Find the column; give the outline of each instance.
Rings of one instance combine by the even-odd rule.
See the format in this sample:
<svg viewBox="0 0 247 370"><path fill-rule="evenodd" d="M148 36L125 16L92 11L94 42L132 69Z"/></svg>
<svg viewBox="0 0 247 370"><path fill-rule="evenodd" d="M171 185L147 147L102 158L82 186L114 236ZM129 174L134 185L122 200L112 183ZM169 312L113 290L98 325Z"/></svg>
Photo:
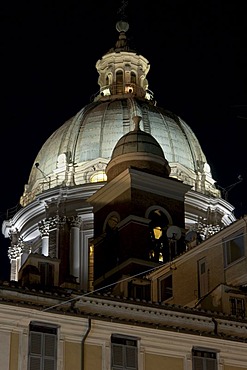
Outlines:
<svg viewBox="0 0 247 370"><path fill-rule="evenodd" d="M8 255L10 260L11 265L10 272L10 280L18 281L18 273L21 266L21 257L23 248L23 244L22 239L18 230L17 229L15 230L11 230L10 233L11 244L8 251Z"/></svg>
<svg viewBox="0 0 247 370"><path fill-rule="evenodd" d="M75 277L77 282L79 282L80 274L80 247L79 249L80 243L79 244L80 236L80 228L81 220L78 216L74 216L69 219L70 223L70 275L71 275Z"/></svg>
<svg viewBox="0 0 247 370"><path fill-rule="evenodd" d="M39 224L39 230L41 234L42 240L42 244L41 249L42 247L41 253L45 256L49 256L49 220L42 220Z"/></svg>

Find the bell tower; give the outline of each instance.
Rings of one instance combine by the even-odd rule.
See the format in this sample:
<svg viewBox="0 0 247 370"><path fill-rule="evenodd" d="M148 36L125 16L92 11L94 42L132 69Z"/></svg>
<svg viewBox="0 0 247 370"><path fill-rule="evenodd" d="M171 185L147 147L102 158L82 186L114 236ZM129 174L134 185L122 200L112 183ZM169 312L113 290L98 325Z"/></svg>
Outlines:
<svg viewBox="0 0 247 370"><path fill-rule="evenodd" d="M90 197L88 201L93 206L94 218L94 227L95 233L93 242L94 254L94 285L95 289L111 284L127 276L132 276L151 269L170 260L185 249L184 235L185 231L184 220L184 197L190 186L184 184L180 181L169 177L170 171L169 165L160 146L153 136L141 130L140 125L141 117L133 116L134 129L122 137L117 143L112 153L112 157L106 169L107 179L107 184ZM173 235L168 231L172 225L176 225ZM172 244L169 239L176 241L176 248L171 248ZM182 234L177 238L178 229Z"/></svg>

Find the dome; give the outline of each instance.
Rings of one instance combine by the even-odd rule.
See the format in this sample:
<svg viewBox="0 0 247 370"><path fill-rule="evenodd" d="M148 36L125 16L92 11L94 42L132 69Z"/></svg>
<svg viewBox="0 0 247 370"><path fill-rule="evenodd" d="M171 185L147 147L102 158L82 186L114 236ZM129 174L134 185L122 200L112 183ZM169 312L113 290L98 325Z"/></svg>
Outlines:
<svg viewBox="0 0 247 370"><path fill-rule="evenodd" d="M105 168L111 157L113 149L120 138L135 127L131 118L137 112L142 118L140 125L141 130L153 136L160 145L171 168L171 176L180 180L192 186L198 191L217 196L218 192L215 188L208 163L197 138L191 128L178 116L158 106L131 96L105 101L97 101L88 105L54 132L43 145L35 159L24 193L21 200L22 205L26 205L39 194L48 189L60 186L75 186L94 181L94 177L104 181ZM200 175L204 182L200 182Z"/></svg>
<svg viewBox="0 0 247 370"><path fill-rule="evenodd" d="M152 92L148 87L147 74L150 68L148 60L138 53L129 48L128 41L125 33L128 28L128 23L117 24L119 36L115 46L106 53L95 65L99 75L98 82L100 89L89 104L84 107L73 117L60 126L47 140L40 149L34 161L29 178L20 201L21 205L25 206L34 200L37 195L54 188L79 186L86 183L106 181L106 166L111 158L113 149L120 138L133 130L134 126L132 116L141 116L140 129L154 138L158 142L171 169L170 176L182 181L191 186L193 190L214 197L220 197L220 191L216 189L209 165L197 137L187 123L177 115L157 105Z"/></svg>
<svg viewBox="0 0 247 370"><path fill-rule="evenodd" d="M2 229L3 236L10 238L10 246L8 253L11 263L11 280L18 280L19 267L24 264L30 253L57 258L61 258L61 271L71 274L79 279L81 289L86 291L92 282L88 280L90 253L89 242L94 234L94 215L92 206L88 201L95 193L100 197L105 188L114 188L114 194L122 191L114 182L106 183L131 166L137 170L141 185L144 178L155 178L145 173L144 177L141 172L148 172L161 177L171 177L179 181L169 181L188 190L183 198L184 206L184 218L185 230L198 230L207 231L209 226L213 225L215 232L235 221L232 205L222 198L212 177L211 170L197 137L189 126L182 118L158 105L154 98L153 92L149 89L147 77L150 67L148 60L130 47L126 35L129 26L125 21L116 25L120 36L116 43L96 64L98 75L99 90L88 104L72 117L61 125L46 141L38 151L33 163L28 180L20 200L21 206L13 216L3 222ZM171 199L180 199L181 194L177 192L177 187L170 186ZM105 204L105 193L99 204ZM156 188L157 193L163 193L163 189ZM71 243L73 243L73 256L71 252Z"/></svg>
<svg viewBox="0 0 247 370"><path fill-rule="evenodd" d="M132 118L135 125L133 130L123 136L117 143L112 153L111 159L106 168L107 178L108 182L128 167L134 167L160 175L166 176L168 177L170 173L170 168L168 163L164 156L163 150L155 138L151 135L141 130L139 126L141 119L138 115Z"/></svg>

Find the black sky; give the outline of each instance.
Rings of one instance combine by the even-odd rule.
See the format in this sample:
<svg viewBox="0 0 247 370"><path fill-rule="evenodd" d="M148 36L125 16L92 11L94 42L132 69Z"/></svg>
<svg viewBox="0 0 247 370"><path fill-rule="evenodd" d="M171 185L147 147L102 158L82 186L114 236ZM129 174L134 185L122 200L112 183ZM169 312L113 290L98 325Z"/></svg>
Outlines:
<svg viewBox="0 0 247 370"><path fill-rule="evenodd" d="M247 180L246 150L247 98L247 29L245 1L213 0L163 0L154 0L148 3L137 0L130 0L125 11L131 27L127 35L139 53L150 61L150 71L147 76L149 87L154 93L157 104L179 115L192 129L196 135L211 167L213 177L221 188L226 188L238 181L238 176L242 175L243 181L228 192L228 200L236 207L235 213L238 218L247 211L247 196L245 191ZM17 205L22 194L35 158L42 145L55 130L87 104L99 88L97 83L98 75L94 64L114 45L118 35L114 25L119 18L118 11L123 2L118 0L97 1L69 0L54 1L50 0L22 1L17 0L0 3L1 100L1 135L0 139L1 169L0 221L4 219L7 211ZM5 245L1 236L0 243L0 258L4 264L8 264ZM0 278L6 273L0 270Z"/></svg>

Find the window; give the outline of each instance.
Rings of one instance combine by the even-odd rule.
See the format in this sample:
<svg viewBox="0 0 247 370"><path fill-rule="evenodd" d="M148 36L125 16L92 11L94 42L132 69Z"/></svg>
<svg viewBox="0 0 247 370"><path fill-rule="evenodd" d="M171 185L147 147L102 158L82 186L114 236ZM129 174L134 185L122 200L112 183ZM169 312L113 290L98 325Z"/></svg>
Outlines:
<svg viewBox="0 0 247 370"><path fill-rule="evenodd" d="M122 82L123 84L123 71L119 70L116 72L116 82L121 84Z"/></svg>
<svg viewBox="0 0 247 370"><path fill-rule="evenodd" d="M199 282L198 280L199 290L199 296L200 298L204 296L204 295L208 293L208 285L209 287L208 280L208 271L206 258L204 258L198 261L198 274Z"/></svg>
<svg viewBox="0 0 247 370"><path fill-rule="evenodd" d="M169 275L161 280L160 281L159 283L160 299L161 302L166 300L170 298L172 298L173 294L172 274Z"/></svg>
<svg viewBox="0 0 247 370"><path fill-rule="evenodd" d="M232 297L230 298L231 310L231 314L237 316L245 317L245 310L244 299L240 298Z"/></svg>
<svg viewBox="0 0 247 370"><path fill-rule="evenodd" d="M151 240L149 253L149 257L152 261L159 262L166 262L171 260L170 250L170 245L168 240L166 232L168 223L169 223L167 215L161 209L155 208L149 212L147 216L150 220L150 224L149 222Z"/></svg>
<svg viewBox="0 0 247 370"><path fill-rule="evenodd" d="M204 349L197 348L193 348L192 353L192 369L195 370L217 370L217 352L215 351Z"/></svg>
<svg viewBox="0 0 247 370"><path fill-rule="evenodd" d="M46 286L49 285L54 285L54 266L51 264L44 262L40 262L38 266L39 267L40 275L40 280L41 284Z"/></svg>
<svg viewBox="0 0 247 370"><path fill-rule="evenodd" d="M119 70L116 73L116 82L117 94L122 93L123 93L123 71Z"/></svg>
<svg viewBox="0 0 247 370"><path fill-rule="evenodd" d="M57 327L50 325L46 325L42 323L37 323L31 322L29 329L29 343L28 366L28 370L56 370L57 354Z"/></svg>
<svg viewBox="0 0 247 370"><path fill-rule="evenodd" d="M131 83L136 83L136 74L133 72L131 72Z"/></svg>
<svg viewBox="0 0 247 370"><path fill-rule="evenodd" d="M231 239L224 241L224 249L225 263L225 267L244 256L244 238L243 234L240 235L232 236Z"/></svg>
<svg viewBox="0 0 247 370"><path fill-rule="evenodd" d="M113 334L111 338L111 370L138 370L137 347L137 338L134 337L122 336L115 334Z"/></svg>
<svg viewBox="0 0 247 370"><path fill-rule="evenodd" d="M151 297L150 288L150 281L142 281L134 280L128 283L128 291L129 297L134 297L132 298L143 300L150 301Z"/></svg>

